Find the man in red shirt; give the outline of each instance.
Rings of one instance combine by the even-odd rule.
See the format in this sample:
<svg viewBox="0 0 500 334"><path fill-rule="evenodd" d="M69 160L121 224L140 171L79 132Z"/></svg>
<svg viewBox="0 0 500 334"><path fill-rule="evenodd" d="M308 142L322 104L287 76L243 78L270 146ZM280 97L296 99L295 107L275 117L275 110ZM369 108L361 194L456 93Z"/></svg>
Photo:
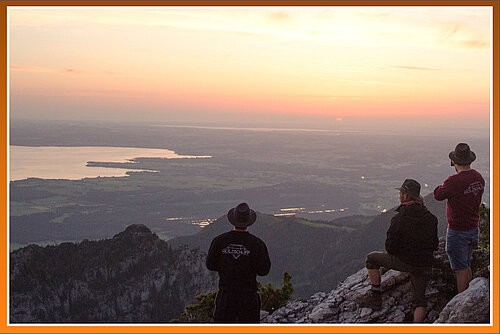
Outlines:
<svg viewBox="0 0 500 334"><path fill-rule="evenodd" d="M447 218L448 224L446 244L446 249L450 262L451 268L455 271L457 280L457 288L459 293L467 289L472 278L472 272L470 266L472 258L472 250L478 247L479 224L479 209L484 190L485 182L480 173L470 167L470 165L476 158L475 153L471 151L469 145L460 142L453 151L448 154L451 161L451 165L455 167L456 174L449 176L442 185L438 186L434 191L434 198L437 200L447 200Z"/></svg>

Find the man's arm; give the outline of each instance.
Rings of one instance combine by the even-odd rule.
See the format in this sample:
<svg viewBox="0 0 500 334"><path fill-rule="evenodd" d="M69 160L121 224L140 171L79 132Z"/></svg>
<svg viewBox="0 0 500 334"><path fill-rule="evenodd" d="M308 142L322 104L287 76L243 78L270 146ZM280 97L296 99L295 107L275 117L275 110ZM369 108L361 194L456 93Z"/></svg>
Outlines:
<svg viewBox="0 0 500 334"><path fill-rule="evenodd" d="M216 251L215 239L212 240L207 256L206 261L207 270L208 269L212 271L219 271L220 269L219 253Z"/></svg>
<svg viewBox="0 0 500 334"><path fill-rule="evenodd" d="M435 188L434 193L434 198L439 201L444 200L452 196L454 191L453 183L450 180L450 178L447 178L442 185L439 186Z"/></svg>
<svg viewBox="0 0 500 334"><path fill-rule="evenodd" d="M268 274L270 270L271 264L268 252L267 247L264 242L261 241L259 249L259 253L257 261L256 272L256 274L260 276L264 276Z"/></svg>
<svg viewBox="0 0 500 334"><path fill-rule="evenodd" d="M385 244L386 252L392 255L396 255L398 253L399 247L400 234L398 226L399 218L399 214L398 214L391 219L391 224L388 230L387 231L387 236Z"/></svg>

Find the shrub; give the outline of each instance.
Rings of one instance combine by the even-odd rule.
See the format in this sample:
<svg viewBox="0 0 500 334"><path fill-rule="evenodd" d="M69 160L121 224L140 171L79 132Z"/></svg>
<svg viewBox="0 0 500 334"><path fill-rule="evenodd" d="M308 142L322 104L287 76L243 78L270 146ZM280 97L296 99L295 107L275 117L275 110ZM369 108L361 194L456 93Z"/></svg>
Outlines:
<svg viewBox="0 0 500 334"><path fill-rule="evenodd" d="M170 322L181 322L202 323L211 322L213 319L214 304L216 295L216 292L211 292L207 294L201 294L196 296L197 303L188 305L185 307L185 311L181 314L180 319L174 319Z"/></svg>
<svg viewBox="0 0 500 334"><path fill-rule="evenodd" d="M486 207L485 203L482 203L480 207L479 213L480 215L480 227L479 244L479 248L485 251L489 252L490 248L490 212L489 208Z"/></svg>
<svg viewBox="0 0 500 334"><path fill-rule="evenodd" d="M288 301L293 293L293 289L291 279L291 275L286 272L283 275L283 285L281 289L274 289L270 283L263 287L259 282L259 293L261 297L262 303L261 309L268 311L269 313L273 313L277 309L285 305Z"/></svg>

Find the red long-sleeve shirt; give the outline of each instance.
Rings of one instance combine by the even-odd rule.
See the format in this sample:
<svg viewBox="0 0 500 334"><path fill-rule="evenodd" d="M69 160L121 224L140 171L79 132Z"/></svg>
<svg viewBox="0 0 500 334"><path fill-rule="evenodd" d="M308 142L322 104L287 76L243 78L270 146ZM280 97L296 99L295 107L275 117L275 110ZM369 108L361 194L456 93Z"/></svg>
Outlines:
<svg viewBox="0 0 500 334"><path fill-rule="evenodd" d="M438 186L434 191L434 198L437 200L443 200L447 199L447 214L448 228L454 230L464 231L473 229L479 226L479 208L484 190L485 182L480 173L473 169L466 171L462 171L447 178L442 185Z"/></svg>

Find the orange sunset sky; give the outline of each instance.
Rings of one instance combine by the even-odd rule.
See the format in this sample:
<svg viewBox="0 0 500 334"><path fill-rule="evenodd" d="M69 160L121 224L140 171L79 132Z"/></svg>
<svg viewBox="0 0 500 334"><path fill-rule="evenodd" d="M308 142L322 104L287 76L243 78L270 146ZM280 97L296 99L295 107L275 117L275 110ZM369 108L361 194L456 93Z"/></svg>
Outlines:
<svg viewBox="0 0 500 334"><path fill-rule="evenodd" d="M293 124L320 124L324 126L371 126L379 124L405 126L434 126L488 128L490 116L491 40L492 7L173 7L22 7L8 6L9 38L10 119L45 119L110 120L176 122L227 122Z"/></svg>

